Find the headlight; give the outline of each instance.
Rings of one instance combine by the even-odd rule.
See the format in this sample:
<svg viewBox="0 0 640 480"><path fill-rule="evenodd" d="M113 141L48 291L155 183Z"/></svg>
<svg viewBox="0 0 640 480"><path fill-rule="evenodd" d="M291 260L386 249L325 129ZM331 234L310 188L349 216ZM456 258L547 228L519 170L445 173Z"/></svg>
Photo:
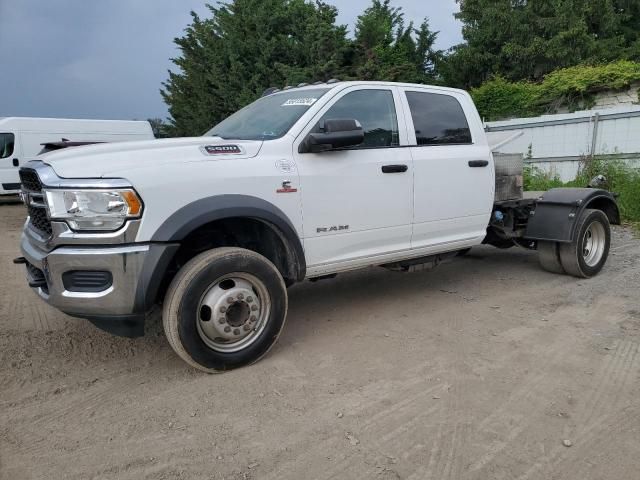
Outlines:
<svg viewBox="0 0 640 480"><path fill-rule="evenodd" d="M132 189L118 190L77 190L45 190L46 198L50 216L52 220L65 220L73 230L114 231L120 228L128 218L139 218L142 211L142 202Z"/></svg>

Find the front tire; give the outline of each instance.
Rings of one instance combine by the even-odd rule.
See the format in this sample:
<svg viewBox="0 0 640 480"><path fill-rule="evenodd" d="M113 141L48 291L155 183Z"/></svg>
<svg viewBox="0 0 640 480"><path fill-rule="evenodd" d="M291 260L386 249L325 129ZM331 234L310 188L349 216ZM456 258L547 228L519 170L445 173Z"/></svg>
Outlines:
<svg viewBox="0 0 640 480"><path fill-rule="evenodd" d="M287 310L287 293L284 281L276 267L266 258L252 251L240 248L217 248L200 254L185 264L173 280L166 294L163 311L163 325L169 343L175 352L191 366L210 373L225 371L254 363L267 354L279 337L285 322Z"/></svg>
<svg viewBox="0 0 640 480"><path fill-rule="evenodd" d="M585 209L578 220L575 239L570 243L562 243L559 247L560 260L564 269L568 274L580 278L589 278L598 274L606 262L610 248L611 234L610 224L606 215L601 210Z"/></svg>

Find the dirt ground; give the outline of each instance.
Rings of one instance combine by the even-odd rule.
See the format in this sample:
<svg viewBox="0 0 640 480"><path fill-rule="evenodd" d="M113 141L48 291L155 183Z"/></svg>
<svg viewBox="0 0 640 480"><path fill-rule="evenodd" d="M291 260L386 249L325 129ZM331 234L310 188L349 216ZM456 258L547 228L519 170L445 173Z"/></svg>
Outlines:
<svg viewBox="0 0 640 480"><path fill-rule="evenodd" d="M372 269L341 275L336 280L296 285L290 291L290 312L283 336L267 358L253 366L221 375L205 375L190 368L175 355L166 342L157 316L149 323L147 336L134 340L113 337L80 320L69 318L44 305L25 285L22 267L10 263L17 254L24 209L19 205L1 205L0 210L0 478L5 479L429 479L597 479L634 480L640 478L640 243L628 230L616 228L610 260L601 275L588 281L545 273L538 268L536 254L519 249L504 251L481 247L453 263L431 272L404 274Z"/></svg>

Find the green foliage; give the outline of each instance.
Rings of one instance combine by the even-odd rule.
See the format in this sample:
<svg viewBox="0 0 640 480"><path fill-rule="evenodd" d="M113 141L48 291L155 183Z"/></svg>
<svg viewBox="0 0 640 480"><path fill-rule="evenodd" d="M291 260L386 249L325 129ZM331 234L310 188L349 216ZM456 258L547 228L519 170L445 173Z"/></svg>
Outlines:
<svg viewBox="0 0 640 480"><path fill-rule="evenodd" d="M524 168L524 181L523 183L525 191L545 191L554 188L564 186L564 184L557 174L551 173L529 164L526 164Z"/></svg>
<svg viewBox="0 0 640 480"><path fill-rule="evenodd" d="M338 9L319 0L230 0L209 8L211 16L203 19L194 14L182 37L174 39L180 52L161 91L170 113L169 123L162 132L176 136L199 135L241 107L256 99L268 87L290 85L332 78L393 81L475 87L472 93L482 116L489 120L518 116L531 116L554 111L561 105L574 109L590 107L596 91L606 88L622 88L640 77L640 64L619 59L640 60L640 0L458 0L465 41L445 54L434 47L438 33L431 30L427 19L418 27L405 23L402 9L392 5L392 0L371 0L371 4L358 18L353 39L347 36L347 27L336 23ZM574 66L589 63L594 66Z"/></svg>
<svg viewBox="0 0 640 480"><path fill-rule="evenodd" d="M540 97L540 86L536 84L525 82L510 82L501 77L496 77L477 88L473 89L471 93L477 108L483 118L488 121L516 116L520 117L535 116L543 112L543 110L538 101Z"/></svg>
<svg viewBox="0 0 640 480"><path fill-rule="evenodd" d="M593 99L593 95L599 91L610 89L627 89L634 81L640 81L640 63L625 60L602 65L583 65L558 70L547 75L541 83L525 82L509 82L500 76L488 81L479 87L470 91L481 115L488 121L512 117L525 117L554 112L559 106L565 106L571 109L589 108Z"/></svg>
<svg viewBox="0 0 640 480"><path fill-rule="evenodd" d="M167 130L168 126L162 119L158 118L150 118L147 120L151 126L155 138L166 138L170 136Z"/></svg>
<svg viewBox="0 0 640 480"><path fill-rule="evenodd" d="M336 25L337 9L322 2L309 3L304 0L236 0L216 7L208 6L213 17L203 20L192 12L192 22L187 28L183 37L175 39L182 55L172 61L178 68L178 72L169 72L169 79L163 85L162 95L169 108L171 119L170 131L174 136L199 135L238 109L256 99L268 86L292 84L311 79L327 79L331 76L342 74L349 47L346 37L347 27Z"/></svg>
<svg viewBox="0 0 640 480"><path fill-rule="evenodd" d="M460 11L456 16L463 24L463 35L465 42L451 50L442 70L446 83L466 88L475 87L495 76L501 76L511 81L530 80L539 80L545 75L555 70L585 63L603 63L621 59L640 60L640 0L457 0L460 5Z"/></svg>
<svg viewBox="0 0 640 480"><path fill-rule="evenodd" d="M584 159L577 177L573 182L569 182L569 186L583 186L589 183L590 180L597 175L603 175L608 179L608 184L607 188L611 191L619 194L618 202L623 219L635 223L640 222L640 169L631 166L622 160L614 158L612 159L607 159L600 157L595 157L594 159Z"/></svg>
<svg viewBox="0 0 640 480"><path fill-rule="evenodd" d="M584 187L588 185L591 179L598 175L604 175L608 182L607 188L614 193L619 194L618 201L622 217L624 221L636 223L640 222L640 169L635 168L622 160L615 158L596 157L592 159L588 158L583 159L576 179L568 182L562 182L557 175L552 174L530 165L526 165L524 173L524 187L526 191L545 191L551 188L562 187Z"/></svg>
<svg viewBox="0 0 640 480"><path fill-rule="evenodd" d="M321 1L311 2L304 0L234 0L216 7L209 6L212 18L203 19L192 12L192 22L187 28L183 37L174 40L180 50L180 56L172 60L178 71L170 72L161 92L171 115L168 131L175 136L200 135L230 114L259 97L266 88L334 78L349 79L353 78L413 82L426 82L434 79L435 64L440 55L432 48L437 34L430 31L426 19L420 29L404 24L402 9L390 7L390 0L376 1L359 17L354 40L347 38L347 27L336 24L337 9Z"/></svg>
<svg viewBox="0 0 640 480"><path fill-rule="evenodd" d="M390 0L373 0L372 5L359 17L356 25L354 45L355 53L353 68L353 77L364 80L376 80L399 81L413 83L432 83L436 81L435 67L441 56L441 52L434 50L434 43L438 34L430 30L428 20L425 20L419 29L415 29L413 23L405 26L402 9L390 6Z"/></svg>

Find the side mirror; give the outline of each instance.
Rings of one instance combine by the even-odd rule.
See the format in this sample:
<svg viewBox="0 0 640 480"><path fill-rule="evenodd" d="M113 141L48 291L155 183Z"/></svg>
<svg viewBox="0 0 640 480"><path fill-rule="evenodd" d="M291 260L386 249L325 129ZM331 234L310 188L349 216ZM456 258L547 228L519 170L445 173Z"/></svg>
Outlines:
<svg viewBox="0 0 640 480"><path fill-rule="evenodd" d="M353 146L360 145L364 140L364 130L358 121L354 119L327 119L320 126L322 132L314 133L310 133L303 143L300 146L299 153L306 153L310 152L315 153Z"/></svg>

